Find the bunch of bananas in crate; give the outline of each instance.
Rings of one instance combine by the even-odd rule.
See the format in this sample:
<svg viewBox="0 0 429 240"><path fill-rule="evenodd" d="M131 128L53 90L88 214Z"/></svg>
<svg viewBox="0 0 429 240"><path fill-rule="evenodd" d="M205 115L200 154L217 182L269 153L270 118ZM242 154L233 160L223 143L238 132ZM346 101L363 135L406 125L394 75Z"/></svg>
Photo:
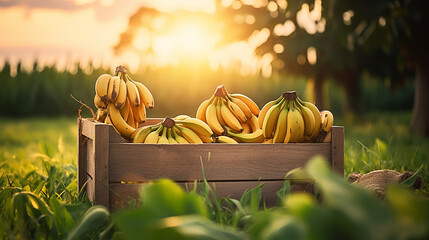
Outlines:
<svg viewBox="0 0 429 240"><path fill-rule="evenodd" d="M213 131L215 135L214 142L225 143L236 143L241 142L252 143L258 143L263 141L262 132L259 128L258 123L259 108L255 102L245 95L237 93L231 94L226 91L224 85L220 85L216 89L213 95L208 99L202 102L197 109L196 118L201 120L207 123Z"/></svg>
<svg viewBox="0 0 429 240"><path fill-rule="evenodd" d="M318 108L313 104L309 102L303 101L298 97L295 91L284 92L278 99L268 102L261 110L258 120L259 126L262 130L264 137L275 143L304 142L311 142L318 136L321 131L325 132L329 132L333 124L333 117L332 113L326 110L319 112Z"/></svg>
<svg viewBox="0 0 429 240"><path fill-rule="evenodd" d="M112 124L116 131L125 138L129 140L139 124L145 122L146 118L146 108L150 109L154 107L154 99L151 93L147 87L141 83L132 79L127 73L126 68L122 66L118 66L115 71L115 75L105 74L100 75L96 81L94 103L97 108L96 120L107 123Z"/></svg>
<svg viewBox="0 0 429 240"><path fill-rule="evenodd" d="M184 115L180 115L173 119L168 117L166 117L161 123L141 127L134 132L131 137L134 143L149 143L168 144L209 143L213 142L211 136L212 138L213 133L209 126L201 120Z"/></svg>

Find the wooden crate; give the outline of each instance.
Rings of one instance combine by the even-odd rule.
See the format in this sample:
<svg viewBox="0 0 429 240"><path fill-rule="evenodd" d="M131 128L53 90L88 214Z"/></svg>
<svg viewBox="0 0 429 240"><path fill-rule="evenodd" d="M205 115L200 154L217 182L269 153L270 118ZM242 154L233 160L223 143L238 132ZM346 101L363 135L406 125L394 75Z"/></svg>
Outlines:
<svg viewBox="0 0 429 240"><path fill-rule="evenodd" d="M304 166L309 159L316 155L324 156L328 161L334 172L343 175L344 163L344 128L340 126L334 126L321 143L258 144L260 143L224 144L181 144L177 145L161 144L135 144L124 141L111 125L97 122L87 119L78 119L78 183L79 189L84 188L90 200L113 209L119 207L132 198L138 198L138 189L147 182L161 178L169 178L183 186L187 184L192 189L194 180L202 180L201 160L204 165L205 176L210 184L215 184L218 197L227 196L239 199L245 190L263 183L262 194L268 206L276 205L276 191L282 187L285 174L295 168ZM296 180L292 185L292 190L299 191L312 191L312 184L307 180ZM155 124L163 119L147 119L146 124Z"/></svg>

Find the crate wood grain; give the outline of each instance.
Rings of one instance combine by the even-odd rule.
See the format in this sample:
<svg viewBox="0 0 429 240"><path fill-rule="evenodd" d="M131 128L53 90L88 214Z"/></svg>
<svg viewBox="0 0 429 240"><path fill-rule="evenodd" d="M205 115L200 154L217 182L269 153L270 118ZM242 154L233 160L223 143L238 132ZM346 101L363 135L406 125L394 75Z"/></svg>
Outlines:
<svg viewBox="0 0 429 240"><path fill-rule="evenodd" d="M263 183L262 193L268 206L276 204L276 191L282 187L286 173L295 168L305 166L308 160L317 155L323 156L327 160L334 171L342 176L344 172L344 128L340 126L334 126L320 143L259 144L255 143L237 144L188 144L180 145L158 144L143 144L127 143L110 125L87 119L78 119L78 183L79 189L85 188L87 195L91 201L106 206L111 209L121 206L130 199L138 197L138 189L147 182L162 178L169 178L184 186L202 178L202 167L204 167L205 176L209 184L215 184L218 197L229 196L235 198L240 198L244 191ZM312 186L308 181L296 182L292 186L292 190L312 192ZM154 118L146 121L144 125L154 124L162 120Z"/></svg>

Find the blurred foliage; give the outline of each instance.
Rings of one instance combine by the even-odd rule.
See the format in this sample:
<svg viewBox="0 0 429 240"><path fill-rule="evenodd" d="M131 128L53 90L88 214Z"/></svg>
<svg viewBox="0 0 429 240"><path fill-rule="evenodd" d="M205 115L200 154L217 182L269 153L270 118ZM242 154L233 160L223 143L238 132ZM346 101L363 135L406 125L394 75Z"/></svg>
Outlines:
<svg viewBox="0 0 429 240"><path fill-rule="evenodd" d="M314 101L311 82L300 76L276 73L270 78L265 78L261 76L241 76L234 73L220 71L212 72L206 63L184 63L177 67L166 67L159 69L148 69L144 72L131 72L131 77L147 86L155 97L155 108L148 111L148 117L157 117L174 116L182 114L194 115L200 103L211 96L218 85L225 84L227 90L232 93L237 92L245 94L252 98L261 108L267 102L276 98L284 92L290 90L296 90L302 99ZM76 71L68 70L58 71L55 66L37 67L37 61L32 71L21 69L18 64L16 74L11 76L11 65L7 61L0 71L0 82L2 86L0 90L0 105L3 109L0 116L20 117L39 116L77 116L80 105L69 96L71 94L95 110L93 100L95 92L94 87L97 77L103 73L113 74L114 70L93 66L83 66L76 64ZM411 110L413 102L414 81L407 81L403 89L393 91L388 83L383 83L374 78L364 75L359 82L363 92L362 104L365 110ZM346 93L341 87L333 82L328 82L323 89L327 108L331 110L336 116L341 116L346 110ZM82 114L87 117L91 116L88 110L84 109Z"/></svg>

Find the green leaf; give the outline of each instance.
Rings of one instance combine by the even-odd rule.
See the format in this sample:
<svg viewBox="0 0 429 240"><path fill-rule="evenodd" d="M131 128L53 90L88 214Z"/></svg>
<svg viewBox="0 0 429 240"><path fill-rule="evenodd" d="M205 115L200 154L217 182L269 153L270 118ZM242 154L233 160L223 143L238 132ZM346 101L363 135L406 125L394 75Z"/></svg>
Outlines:
<svg viewBox="0 0 429 240"><path fill-rule="evenodd" d="M290 195L291 189L290 181L289 180L285 180L281 189L279 189L276 193L277 197L277 201L278 205L281 205L284 201L287 196Z"/></svg>
<svg viewBox="0 0 429 240"><path fill-rule="evenodd" d="M244 208L249 207L253 210L257 210L259 207L261 199L261 188L263 187L264 183L262 183L257 186L249 190L246 190L243 194L240 200L241 205L242 205Z"/></svg>
<svg viewBox="0 0 429 240"><path fill-rule="evenodd" d="M412 176L401 183L399 184L406 187L410 187L413 186L422 169L423 169L423 163L418 169Z"/></svg>

